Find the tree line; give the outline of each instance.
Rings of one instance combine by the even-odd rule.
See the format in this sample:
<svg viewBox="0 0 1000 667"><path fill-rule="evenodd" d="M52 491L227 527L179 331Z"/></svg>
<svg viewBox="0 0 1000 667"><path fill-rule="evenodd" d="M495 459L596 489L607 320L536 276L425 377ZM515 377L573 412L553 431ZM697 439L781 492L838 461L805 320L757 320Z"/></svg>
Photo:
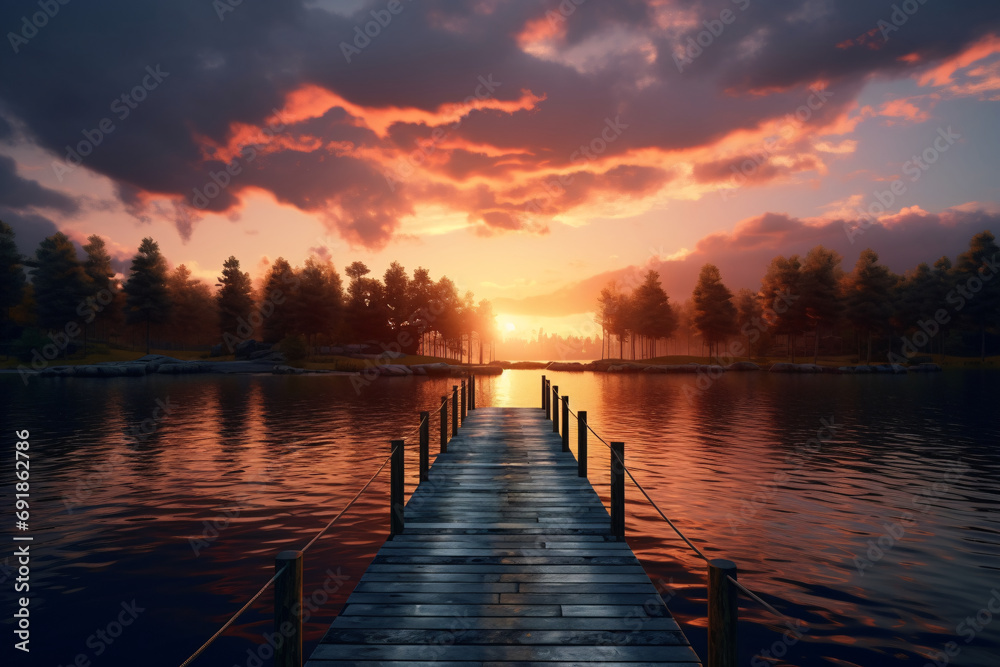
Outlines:
<svg viewBox="0 0 1000 667"><path fill-rule="evenodd" d="M312 255L299 267L280 257L273 261L256 287L235 256L226 259L214 288L193 275L183 263L171 269L153 238L143 238L125 276L118 278L104 239L91 234L80 258L72 241L60 232L43 240L32 257L19 254L13 230L0 220L0 340L15 341L15 348L25 354L46 345L56 345L63 353L94 340L120 344L141 339L146 348L201 348L221 344L231 353L242 340L254 339L291 348L314 348L349 343L366 343L388 349L473 361L477 354L480 364L495 335L495 318L489 300L476 301L472 292L461 293L446 275L434 281L427 269L417 268L411 274L394 261L379 280L362 261L346 266L347 286L330 260Z"/></svg>
<svg viewBox="0 0 1000 667"><path fill-rule="evenodd" d="M894 362L904 361L922 352L976 354L985 361L988 337L1000 331L1000 277L1000 249L992 232L985 231L973 236L968 248L953 261L944 255L932 264L922 263L901 275L892 272L872 249L863 250L851 271L844 271L840 254L818 245L805 255L776 256L767 267L758 290L740 289L735 294L723 284L718 266L705 264L689 301L672 307L655 271L648 271L637 288L625 292L612 282L601 291L597 304L597 320L605 339L602 356L610 357L616 341L619 358L624 358L627 345L633 359L653 356L681 331L699 336L711 357L761 355L783 344L785 354L792 360L799 349L817 360L824 342L824 352L845 353L848 339L857 356L870 363L875 345Z"/></svg>

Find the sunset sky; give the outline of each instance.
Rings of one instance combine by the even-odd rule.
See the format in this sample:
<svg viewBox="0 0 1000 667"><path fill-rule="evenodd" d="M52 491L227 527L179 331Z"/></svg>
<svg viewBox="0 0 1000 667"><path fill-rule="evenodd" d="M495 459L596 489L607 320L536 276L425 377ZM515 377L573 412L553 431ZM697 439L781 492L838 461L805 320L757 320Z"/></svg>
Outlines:
<svg viewBox="0 0 1000 667"><path fill-rule="evenodd" d="M961 251L975 231L1000 231L1000 4L993 0L904 2L604 0L439 2L281 1L70 2L42 15L36 1L13 0L0 9L6 44L0 49L0 218L15 228L22 253L32 253L40 239L60 229L79 242L93 232L106 237L117 258L127 261L144 235L156 238L167 258L213 283L226 257L235 254L253 275L278 255L300 265L310 253L329 254L338 269L360 259L380 275L392 260L449 276L463 289L493 300L503 328L586 333L598 288L613 278L626 285L637 270L659 269L673 301L688 299L699 266L714 261L731 288L757 287L767 261L776 254L803 253L820 242L842 253L846 269L870 246L896 271Z"/></svg>

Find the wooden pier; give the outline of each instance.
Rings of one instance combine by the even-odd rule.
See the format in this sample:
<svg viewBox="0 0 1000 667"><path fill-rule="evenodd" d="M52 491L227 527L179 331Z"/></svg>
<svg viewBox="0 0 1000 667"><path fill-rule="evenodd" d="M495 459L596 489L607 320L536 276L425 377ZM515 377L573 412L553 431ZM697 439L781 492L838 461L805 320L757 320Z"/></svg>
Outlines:
<svg viewBox="0 0 1000 667"><path fill-rule="evenodd" d="M393 537L384 544L305 667L409 665L417 667L441 663L455 667L533 665L559 666L597 664L615 667L668 664L695 667L701 663L628 545L613 532L611 518L571 452L544 410L527 408L482 408L470 410L407 503L402 517L393 519ZM442 417L442 444L446 426Z"/></svg>

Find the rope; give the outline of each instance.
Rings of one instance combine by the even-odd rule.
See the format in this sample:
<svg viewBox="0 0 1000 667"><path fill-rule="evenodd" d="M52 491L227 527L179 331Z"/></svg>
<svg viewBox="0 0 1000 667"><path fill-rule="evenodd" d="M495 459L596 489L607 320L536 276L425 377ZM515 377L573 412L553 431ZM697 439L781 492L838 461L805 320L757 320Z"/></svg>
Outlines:
<svg viewBox="0 0 1000 667"><path fill-rule="evenodd" d="M363 486L339 513L328 522L325 527L318 532L302 549L303 553L309 549L333 524L339 518L351 507L385 467L389 462L397 450L397 448L393 448L390 453L376 471Z"/></svg>
<svg viewBox="0 0 1000 667"><path fill-rule="evenodd" d="M282 575L288 566L286 565L279 569L275 574L245 605L240 609L211 637L179 667L187 667L202 653L227 629L234 623L236 619L258 599L262 593Z"/></svg>
<svg viewBox="0 0 1000 667"><path fill-rule="evenodd" d="M665 514L628 469L622 457L592 428L588 422L586 427L598 440L607 446L612 454L621 464L623 469L638 489L650 504L686 544L700 557L707 562L709 560L705 554L687 538ZM727 579L749 597L760 604L773 614L785 620L791 620L787 616L778 611L759 596L737 580L727 574ZM570 413L577 417L579 425L579 416L570 408Z"/></svg>
<svg viewBox="0 0 1000 667"><path fill-rule="evenodd" d="M264 586L213 635L179 667L187 667L199 656L253 604L263 593L269 587L285 572L287 565L281 568ZM301 550L304 553L342 516L347 512L387 465L398 448L393 448L390 453L375 472L338 514L331 519ZM415 430L419 430L424 422L423 418ZM440 409L447 404L442 402Z"/></svg>

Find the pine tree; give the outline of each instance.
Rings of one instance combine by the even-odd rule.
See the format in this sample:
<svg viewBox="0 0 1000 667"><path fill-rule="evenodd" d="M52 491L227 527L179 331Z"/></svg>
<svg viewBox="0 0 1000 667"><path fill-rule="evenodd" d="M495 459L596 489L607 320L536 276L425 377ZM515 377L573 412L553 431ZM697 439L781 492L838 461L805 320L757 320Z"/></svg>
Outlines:
<svg viewBox="0 0 1000 667"><path fill-rule="evenodd" d="M843 312L843 305L840 298L839 287L843 272L840 266L841 258L839 254L818 245L806 255L800 270L801 307L807 320L815 332L814 347L814 363L818 362L820 332L824 328L833 327Z"/></svg>
<svg viewBox="0 0 1000 667"><path fill-rule="evenodd" d="M254 304L252 294L252 283L249 274L240 270L240 261L231 255L224 263L221 277L217 278L219 288L216 297L219 331L232 348L234 340L252 338L254 334L249 321Z"/></svg>
<svg viewBox="0 0 1000 667"><path fill-rule="evenodd" d="M170 302L166 284L167 278L167 268L166 261L160 252L158 244L151 238L147 237L141 241L137 254L133 257L128 278L123 288L126 299L125 308L126 322L130 324L144 323L146 327L146 354L150 352L150 325L166 322L170 313Z"/></svg>
<svg viewBox="0 0 1000 667"><path fill-rule="evenodd" d="M985 363L986 351L986 332L1000 325L1000 278L997 267L1000 260L1000 250L992 233L988 231L984 231L972 237L967 251L958 256L954 269L956 288L960 297L965 301L961 314L965 321L979 331L981 361Z"/></svg>
<svg viewBox="0 0 1000 667"><path fill-rule="evenodd" d="M732 292L722 283L719 269L715 265L707 264L702 267L693 295L693 300L695 311L695 324L704 339L709 345L709 355L713 356L713 347L718 354L718 343L737 333L736 318L736 310L732 302Z"/></svg>
<svg viewBox="0 0 1000 667"><path fill-rule="evenodd" d="M66 331L68 325L77 326L78 310L91 291L90 282L81 263L78 259L75 247L66 235L60 232L45 239L39 245L34 263L33 282L37 307L38 323L44 329L50 331Z"/></svg>
<svg viewBox="0 0 1000 667"><path fill-rule="evenodd" d="M15 332L11 318L11 309L18 305L22 300L26 280L22 259L15 242L15 234L12 228L0 220L0 314L2 318L0 322L0 340L13 337Z"/></svg>
<svg viewBox="0 0 1000 667"><path fill-rule="evenodd" d="M843 278L843 292L847 318L867 339L867 348L866 363L871 363L872 333L884 330L893 311L891 298L896 279L888 268L878 263L879 257L875 251L869 248L862 252L852 273Z"/></svg>
<svg viewBox="0 0 1000 667"><path fill-rule="evenodd" d="M111 257L106 248L105 242L100 236L93 234L88 237L88 243L82 247L86 255L83 266L91 284L91 307L88 311L88 319L96 317L98 313L105 322L111 317L115 301L115 297L118 287L111 261ZM87 341L87 321L83 325L85 350Z"/></svg>

